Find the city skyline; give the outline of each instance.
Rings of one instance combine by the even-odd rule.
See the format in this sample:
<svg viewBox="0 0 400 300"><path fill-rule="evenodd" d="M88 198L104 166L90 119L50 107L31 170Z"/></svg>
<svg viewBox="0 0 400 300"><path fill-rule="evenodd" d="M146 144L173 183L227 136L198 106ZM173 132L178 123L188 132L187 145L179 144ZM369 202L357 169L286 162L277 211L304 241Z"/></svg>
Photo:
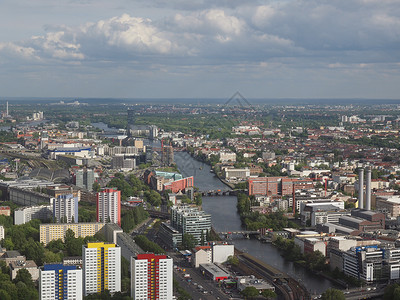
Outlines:
<svg viewBox="0 0 400 300"><path fill-rule="evenodd" d="M212 1L205 0L188 3L181 1L130 2L122 1L59 1L55 3L43 0L32 2L6 0L2 6L0 24L7 29L0 33L0 70L1 97L115 97L138 98L227 98L239 89L247 98L398 98L399 62L397 51L400 8L396 1L357 0L343 1L240 1Z"/></svg>

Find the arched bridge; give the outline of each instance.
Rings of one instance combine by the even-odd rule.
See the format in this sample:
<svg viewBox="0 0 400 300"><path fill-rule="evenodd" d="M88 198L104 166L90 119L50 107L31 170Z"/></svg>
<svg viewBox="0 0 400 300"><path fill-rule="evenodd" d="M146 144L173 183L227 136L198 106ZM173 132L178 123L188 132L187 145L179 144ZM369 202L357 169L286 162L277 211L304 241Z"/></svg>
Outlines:
<svg viewBox="0 0 400 300"><path fill-rule="evenodd" d="M248 238L251 236L258 235L261 233L258 231L248 231L244 230L242 231L235 231L219 232L217 233L221 236L223 236L226 238L231 238L234 236L245 236L243 237Z"/></svg>

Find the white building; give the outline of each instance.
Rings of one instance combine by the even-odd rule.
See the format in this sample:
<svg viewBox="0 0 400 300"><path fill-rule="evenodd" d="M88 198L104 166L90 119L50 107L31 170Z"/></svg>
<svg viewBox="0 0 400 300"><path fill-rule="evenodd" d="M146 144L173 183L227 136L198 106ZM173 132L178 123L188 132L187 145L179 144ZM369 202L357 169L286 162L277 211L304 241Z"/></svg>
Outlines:
<svg viewBox="0 0 400 300"><path fill-rule="evenodd" d="M236 162L236 153L232 152L220 152L219 157L220 155L220 162L224 163L227 162Z"/></svg>
<svg viewBox="0 0 400 300"><path fill-rule="evenodd" d="M20 208L14 211L14 224L17 225L25 224L33 219L47 220L52 218L53 206L54 205L42 205L38 206L32 206Z"/></svg>
<svg viewBox="0 0 400 300"><path fill-rule="evenodd" d="M234 254L234 245L228 244L214 244L212 248L212 262L215 263L222 263L226 262L229 256L233 256Z"/></svg>
<svg viewBox="0 0 400 300"><path fill-rule="evenodd" d="M4 240L5 235L4 231L4 227L0 225L0 242L3 238Z"/></svg>
<svg viewBox="0 0 400 300"><path fill-rule="evenodd" d="M224 169L225 173L225 178L228 179L241 179L243 180L248 178L249 176L250 178L250 169L248 168L240 169L230 168L226 168Z"/></svg>
<svg viewBox="0 0 400 300"><path fill-rule="evenodd" d="M61 264L47 264L40 270L39 283L39 298L42 300L52 300L56 299L75 300L83 300L82 294L83 290L82 285L82 269L79 269L75 266L65 266Z"/></svg>
<svg viewBox="0 0 400 300"><path fill-rule="evenodd" d="M58 223L78 223L78 197L75 197L71 194L67 194L65 195L61 195L57 197L54 201L53 206L53 216ZM63 222L60 221L63 220Z"/></svg>
<svg viewBox="0 0 400 300"><path fill-rule="evenodd" d="M136 300L158 299L163 300L173 300L173 260L165 255L145 254L139 254L135 257L131 257L131 297Z"/></svg>
<svg viewBox="0 0 400 300"><path fill-rule="evenodd" d="M88 243L87 246L83 246L82 256L83 256L84 295L94 294L103 292L104 290L108 290L112 293L119 292L121 291L121 248L113 243L107 244L103 242L99 242L95 243Z"/></svg>
<svg viewBox="0 0 400 300"><path fill-rule="evenodd" d="M111 189L104 189L97 193L97 222L113 223L117 224L121 227L121 192L117 190Z"/></svg>

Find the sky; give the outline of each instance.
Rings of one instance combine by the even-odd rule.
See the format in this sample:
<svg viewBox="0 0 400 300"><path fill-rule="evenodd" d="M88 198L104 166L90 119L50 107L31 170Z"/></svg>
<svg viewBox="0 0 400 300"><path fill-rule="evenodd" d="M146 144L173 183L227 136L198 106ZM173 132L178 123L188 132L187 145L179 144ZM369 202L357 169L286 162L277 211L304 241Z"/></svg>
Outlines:
<svg viewBox="0 0 400 300"><path fill-rule="evenodd" d="M251 0L56 0L2 0L0 6L0 97L54 97L179 98L228 98L237 91L247 98L345 98L400 99L400 0Z"/></svg>

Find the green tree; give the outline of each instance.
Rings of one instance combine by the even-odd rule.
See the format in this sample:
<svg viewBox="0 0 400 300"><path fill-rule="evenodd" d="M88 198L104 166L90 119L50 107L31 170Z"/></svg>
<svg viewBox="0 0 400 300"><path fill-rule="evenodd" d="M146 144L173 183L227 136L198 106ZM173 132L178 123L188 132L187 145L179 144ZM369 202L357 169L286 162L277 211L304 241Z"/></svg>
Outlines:
<svg viewBox="0 0 400 300"><path fill-rule="evenodd" d="M345 297L342 291L337 289L335 289L331 288L327 290L322 294L322 298L320 299L327 300L345 300Z"/></svg>
<svg viewBox="0 0 400 300"><path fill-rule="evenodd" d="M26 283L24 284L28 287L34 287L34 283L33 283L31 274L30 273L27 269L21 269L19 270L18 270L17 274L14 280L14 283L21 282Z"/></svg>
<svg viewBox="0 0 400 300"><path fill-rule="evenodd" d="M400 300L400 296L399 298L400 292L400 285L398 284L391 284L393 285L389 285L385 288L384 295L384 300ZM396 297L398 298L395 298Z"/></svg>
<svg viewBox="0 0 400 300"><path fill-rule="evenodd" d="M243 295L245 299L249 299L256 298L258 295L259 297L259 291L254 287L247 287L240 293Z"/></svg>
<svg viewBox="0 0 400 300"><path fill-rule="evenodd" d="M94 182L92 186L93 192L97 192L96 193L100 191L101 189L101 188L100 184L96 181L97 182Z"/></svg>
<svg viewBox="0 0 400 300"><path fill-rule="evenodd" d="M264 297L268 299L272 298L276 298L277 296L277 295L274 291L270 290L265 290L260 294Z"/></svg>
<svg viewBox="0 0 400 300"><path fill-rule="evenodd" d="M239 266L239 259L235 256L229 256L227 260L227 263L233 265L237 266L238 264Z"/></svg>
<svg viewBox="0 0 400 300"><path fill-rule="evenodd" d="M12 300L11 296L7 293L8 292L2 289L0 289L0 299L5 300Z"/></svg>
<svg viewBox="0 0 400 300"><path fill-rule="evenodd" d="M183 236L182 241L182 248L185 249L190 249L194 248L197 244L198 243L196 238L191 234L187 233L186 232Z"/></svg>

